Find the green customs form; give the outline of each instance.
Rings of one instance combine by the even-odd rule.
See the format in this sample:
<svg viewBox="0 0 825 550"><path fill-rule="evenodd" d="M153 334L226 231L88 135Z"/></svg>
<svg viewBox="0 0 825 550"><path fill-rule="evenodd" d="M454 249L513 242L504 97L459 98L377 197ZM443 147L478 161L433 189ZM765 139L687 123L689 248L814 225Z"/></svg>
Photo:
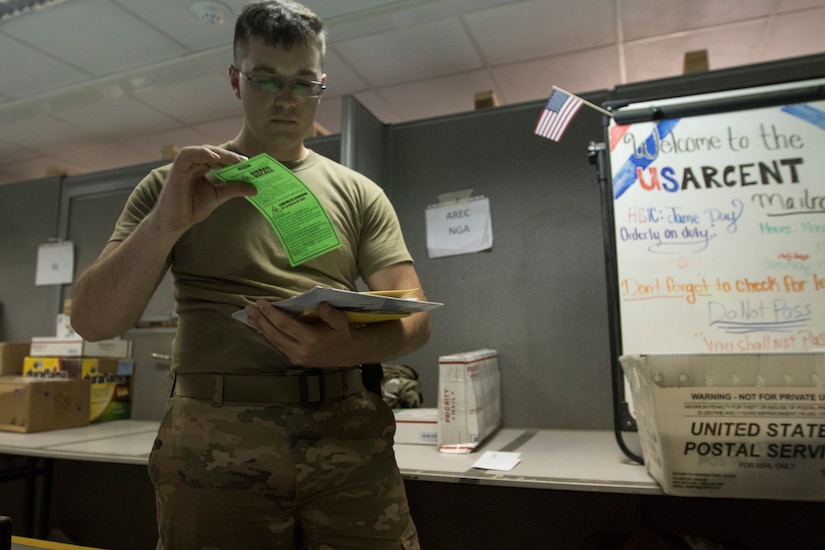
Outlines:
<svg viewBox="0 0 825 550"><path fill-rule="evenodd" d="M210 173L211 181L232 182L241 181L252 184L257 190L257 195L246 198L265 216L278 236L286 252L292 268L340 247L341 241L328 215L310 189L291 171L269 155L263 153L245 161Z"/></svg>

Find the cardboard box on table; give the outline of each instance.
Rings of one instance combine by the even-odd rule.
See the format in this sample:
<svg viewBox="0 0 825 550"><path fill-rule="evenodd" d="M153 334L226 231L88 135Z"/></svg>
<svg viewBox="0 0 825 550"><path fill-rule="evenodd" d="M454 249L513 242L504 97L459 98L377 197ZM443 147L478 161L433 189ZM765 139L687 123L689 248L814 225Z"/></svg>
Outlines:
<svg viewBox="0 0 825 550"><path fill-rule="evenodd" d="M134 360L129 358L73 357L26 357L24 361L23 376L30 378L53 379L57 378L89 380L91 384L89 414L92 423L131 418L132 392L132 384L134 368Z"/></svg>
<svg viewBox="0 0 825 550"><path fill-rule="evenodd" d="M16 432L33 432L78 427L88 425L90 418L90 398L91 382L86 380L28 378L20 376L2 376L0 380L0 430Z"/></svg>
<svg viewBox="0 0 825 550"><path fill-rule="evenodd" d="M79 337L65 338L50 337L32 337L30 344L30 356L47 357L102 357L119 358L132 357L132 341L118 338L93 342L86 341Z"/></svg>
<svg viewBox="0 0 825 550"><path fill-rule="evenodd" d="M22 372L24 358L29 354L30 342L0 342L0 376L5 375L20 375Z"/></svg>
<svg viewBox="0 0 825 550"><path fill-rule="evenodd" d="M500 375L496 350L482 349L475 351L442 356L439 358L438 431L437 443L439 452L448 453L470 453L486 438L495 432L501 425L502 420Z"/></svg>
<svg viewBox="0 0 825 550"><path fill-rule="evenodd" d="M811 500L825 500L825 352L811 353L627 355L619 359L627 377L636 411L639 434L645 465L650 474L668 494L686 496Z"/></svg>
<svg viewBox="0 0 825 550"><path fill-rule="evenodd" d="M436 445L438 433L438 408L410 408L408 409L394 409L396 424L395 443L402 444L415 444Z"/></svg>

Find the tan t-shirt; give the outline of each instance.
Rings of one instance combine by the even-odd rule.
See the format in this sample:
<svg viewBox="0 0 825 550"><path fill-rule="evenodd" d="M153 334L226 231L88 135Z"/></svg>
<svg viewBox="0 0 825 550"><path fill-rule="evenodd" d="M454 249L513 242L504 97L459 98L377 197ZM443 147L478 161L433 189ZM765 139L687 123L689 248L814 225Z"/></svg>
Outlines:
<svg viewBox="0 0 825 550"><path fill-rule="evenodd" d="M287 359L254 330L231 317L232 313L261 297L274 301L288 298L318 285L354 290L359 276L367 277L384 267L412 260L406 247L394 209L381 188L366 177L311 151L304 160L284 163L314 193L332 221L343 244L340 248L292 268L279 239L268 221L244 198L233 199L218 207L207 220L190 228L177 242L169 259L174 282L176 305L179 321L173 353L172 370L177 373L212 372L245 374L283 372L289 364ZM168 165L153 170L133 191L109 240L124 240L153 207L170 170Z"/></svg>

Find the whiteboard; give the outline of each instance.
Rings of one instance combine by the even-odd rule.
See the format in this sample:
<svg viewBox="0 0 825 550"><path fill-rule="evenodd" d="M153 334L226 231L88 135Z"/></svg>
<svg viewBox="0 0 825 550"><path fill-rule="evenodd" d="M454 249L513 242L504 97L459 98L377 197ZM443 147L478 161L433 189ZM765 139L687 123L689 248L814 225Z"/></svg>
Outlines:
<svg viewBox="0 0 825 550"><path fill-rule="evenodd" d="M825 100L680 117L608 126L614 238L622 353L726 353L800 351L825 348ZM713 95L671 100L713 104ZM623 108L657 110L649 104L635 104ZM810 81L789 86L822 86L822 81ZM754 88L746 94L758 94L766 90Z"/></svg>

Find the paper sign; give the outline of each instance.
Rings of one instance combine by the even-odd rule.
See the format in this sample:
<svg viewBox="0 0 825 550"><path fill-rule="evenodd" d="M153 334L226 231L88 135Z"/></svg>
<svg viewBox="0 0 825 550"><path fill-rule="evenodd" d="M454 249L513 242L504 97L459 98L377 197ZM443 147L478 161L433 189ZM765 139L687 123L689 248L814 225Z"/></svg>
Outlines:
<svg viewBox="0 0 825 550"><path fill-rule="evenodd" d="M493 241L489 199L485 197L480 196L467 200L451 203L432 205L426 209L427 243L429 257L433 258L477 252L491 248Z"/></svg>
<svg viewBox="0 0 825 550"><path fill-rule="evenodd" d="M270 156L264 153L237 164L212 172L210 176L223 182L242 181L252 184L258 191L256 196L246 197L266 218L272 226L279 238L293 267L331 251L339 248L342 244L328 215L310 189L288 169Z"/></svg>
<svg viewBox="0 0 825 550"><path fill-rule="evenodd" d="M515 452L508 452L486 451L473 465L474 468L503 471L511 471L520 461L521 453Z"/></svg>
<svg viewBox="0 0 825 550"><path fill-rule="evenodd" d="M40 286L60 284L68 284L72 282L74 266L74 250L72 241L66 241L62 242L41 244L38 248L38 253L36 271L36 286Z"/></svg>

